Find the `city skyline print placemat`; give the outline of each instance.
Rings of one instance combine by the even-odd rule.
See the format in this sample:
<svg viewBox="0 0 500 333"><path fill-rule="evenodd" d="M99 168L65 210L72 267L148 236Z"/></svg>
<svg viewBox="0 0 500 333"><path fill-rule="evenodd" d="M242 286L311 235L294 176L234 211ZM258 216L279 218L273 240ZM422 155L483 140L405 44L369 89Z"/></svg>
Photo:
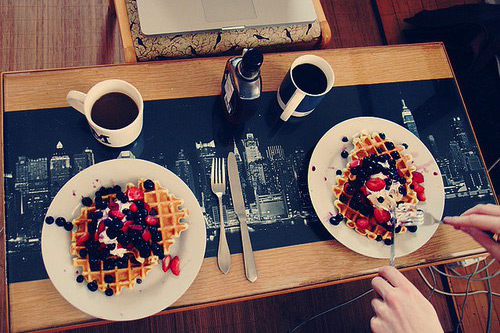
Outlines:
<svg viewBox="0 0 500 333"><path fill-rule="evenodd" d="M442 174L445 187L445 214L458 214L479 203L494 203L495 199L454 79L432 80L339 87L334 87L312 114L302 119L292 119L284 125L276 122L280 109L276 101L276 92L263 92L258 112L243 126L229 126L224 121L218 96L196 97L145 102L143 131L137 141L121 150L103 146L92 137L85 119L79 112L69 107L4 113L4 173L8 277L9 283L42 279L47 278L41 255L40 243L43 220L53 197L70 178L89 166L125 154L157 163L176 173L191 189L202 207L207 233L206 256L216 256L218 243L219 211L217 198L210 190L210 171L213 157L226 157L229 151L235 151L245 200L253 249L259 250L332 239L315 214L309 196L307 184L307 168L312 151L319 140L331 127L347 119L362 116L373 116L387 119L406 127L421 139L435 157ZM223 199L223 213L231 253L241 252L239 224L227 189Z"/></svg>

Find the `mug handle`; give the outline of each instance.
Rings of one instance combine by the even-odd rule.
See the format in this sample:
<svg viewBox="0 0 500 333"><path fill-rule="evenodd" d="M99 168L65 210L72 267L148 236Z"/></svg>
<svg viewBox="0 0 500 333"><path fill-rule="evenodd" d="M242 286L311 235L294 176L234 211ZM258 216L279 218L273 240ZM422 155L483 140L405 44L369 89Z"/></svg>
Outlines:
<svg viewBox="0 0 500 333"><path fill-rule="evenodd" d="M84 110L84 103L86 96L87 95L79 91L71 90L67 95L66 99L70 106L71 106L75 109L85 115Z"/></svg>
<svg viewBox="0 0 500 333"><path fill-rule="evenodd" d="M296 89L292 96L286 105L286 106L281 115L280 114L280 119L284 121L287 121L296 109L305 96L305 94L301 91L297 89Z"/></svg>

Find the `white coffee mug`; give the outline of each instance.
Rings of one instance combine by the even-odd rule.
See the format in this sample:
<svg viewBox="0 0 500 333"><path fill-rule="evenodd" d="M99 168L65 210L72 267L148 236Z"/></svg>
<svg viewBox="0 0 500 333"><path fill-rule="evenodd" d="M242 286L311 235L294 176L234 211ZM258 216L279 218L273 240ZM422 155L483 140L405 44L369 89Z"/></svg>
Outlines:
<svg viewBox="0 0 500 333"><path fill-rule="evenodd" d="M143 123L143 98L137 89L132 85L125 81L117 79L113 79L100 82L95 85L89 90L87 94L73 90L68 93L66 98L68 103L74 108L85 115L91 131L95 138L101 143L107 146L114 147L123 147L133 142L141 134ZM91 113L94 103L103 96L110 93L121 93L126 95L132 99L136 104L138 109L138 113L136 118L131 123L124 127L117 129L110 129L99 126L92 120Z"/></svg>

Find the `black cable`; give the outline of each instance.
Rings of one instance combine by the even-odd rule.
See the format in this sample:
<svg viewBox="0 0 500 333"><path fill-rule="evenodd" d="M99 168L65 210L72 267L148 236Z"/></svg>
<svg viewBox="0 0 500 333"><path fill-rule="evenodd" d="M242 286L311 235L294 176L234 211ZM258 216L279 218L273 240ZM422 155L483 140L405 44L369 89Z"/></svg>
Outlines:
<svg viewBox="0 0 500 333"><path fill-rule="evenodd" d="M364 292L356 297L344 302L324 311L307 319L289 331L291 333L295 331L306 323L319 317L330 312L355 301L372 292L374 290L372 289L369 290Z"/></svg>

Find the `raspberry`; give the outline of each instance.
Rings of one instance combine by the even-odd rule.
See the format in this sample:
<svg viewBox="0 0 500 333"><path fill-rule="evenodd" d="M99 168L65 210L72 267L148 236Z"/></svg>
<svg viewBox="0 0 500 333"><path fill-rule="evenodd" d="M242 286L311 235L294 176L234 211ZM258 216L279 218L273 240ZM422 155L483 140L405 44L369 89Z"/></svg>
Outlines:
<svg viewBox="0 0 500 333"><path fill-rule="evenodd" d="M123 219L125 216L125 214L118 210L112 210L110 213L111 215L120 219Z"/></svg>
<svg viewBox="0 0 500 333"><path fill-rule="evenodd" d="M426 201L426 199L425 192L423 191L419 192L417 192L417 197L419 201Z"/></svg>
<svg viewBox="0 0 500 333"><path fill-rule="evenodd" d="M384 180L380 178L376 177L378 178L373 178L369 179L366 183L366 186L372 191L379 191L385 188L386 184Z"/></svg>
<svg viewBox="0 0 500 333"><path fill-rule="evenodd" d="M368 192L366 186L363 185L360 189L360 191L361 191L363 195L367 196L368 194Z"/></svg>
<svg viewBox="0 0 500 333"><path fill-rule="evenodd" d="M365 229L369 228L370 224L369 220L365 218L358 218L356 222L356 226L360 229Z"/></svg>
<svg viewBox="0 0 500 333"><path fill-rule="evenodd" d="M171 257L171 255L167 255L167 257L166 255L162 262L162 270L165 272L167 272L170 267Z"/></svg>
<svg viewBox="0 0 500 333"><path fill-rule="evenodd" d="M350 168L357 167L361 165L361 160L357 159L355 160L354 160L349 164Z"/></svg>
<svg viewBox="0 0 500 333"><path fill-rule="evenodd" d="M97 234L98 234L102 233L105 229L106 227L104 221L102 221L99 223L98 230Z"/></svg>
<svg viewBox="0 0 500 333"><path fill-rule="evenodd" d="M372 215L369 220L370 224L373 226L377 225L378 223L374 216Z"/></svg>
<svg viewBox="0 0 500 333"><path fill-rule="evenodd" d="M119 204L116 202L113 202L109 203L108 207L110 210L111 211L119 210Z"/></svg>
<svg viewBox="0 0 500 333"><path fill-rule="evenodd" d="M373 215L378 222L381 223L388 222L390 219L390 214L387 210L379 208L375 208L374 210L374 214Z"/></svg>
<svg viewBox="0 0 500 333"><path fill-rule="evenodd" d="M411 184L415 187L413 188L415 192L419 193L424 192L425 188L417 183L415 182L414 182Z"/></svg>
<svg viewBox="0 0 500 333"><path fill-rule="evenodd" d="M134 222L132 221L126 220L128 221L125 221L121 229L123 232L127 232L129 228L129 226Z"/></svg>
<svg viewBox="0 0 500 333"><path fill-rule="evenodd" d="M151 231L150 233L149 228L146 228L142 234L142 238L146 241L149 242L151 239Z"/></svg>
<svg viewBox="0 0 500 333"><path fill-rule="evenodd" d="M180 261L178 257L179 256L175 256L171 261L170 265L170 269L171 269L173 274L177 276L178 275L180 274Z"/></svg>
<svg viewBox="0 0 500 333"><path fill-rule="evenodd" d="M415 182L420 184L420 183L424 182L424 177L422 173L415 171L411 174L413 175L413 179Z"/></svg>
<svg viewBox="0 0 500 333"><path fill-rule="evenodd" d="M158 223L157 219L153 216L149 215L148 217L147 215L146 222L150 225L156 225Z"/></svg>
<svg viewBox="0 0 500 333"><path fill-rule="evenodd" d="M138 188L136 187L132 187L128 189L126 194L130 200L143 200L144 198L144 192Z"/></svg>
<svg viewBox="0 0 500 333"><path fill-rule="evenodd" d="M132 203L129 208L132 212L136 212L138 209L137 205L134 203Z"/></svg>

